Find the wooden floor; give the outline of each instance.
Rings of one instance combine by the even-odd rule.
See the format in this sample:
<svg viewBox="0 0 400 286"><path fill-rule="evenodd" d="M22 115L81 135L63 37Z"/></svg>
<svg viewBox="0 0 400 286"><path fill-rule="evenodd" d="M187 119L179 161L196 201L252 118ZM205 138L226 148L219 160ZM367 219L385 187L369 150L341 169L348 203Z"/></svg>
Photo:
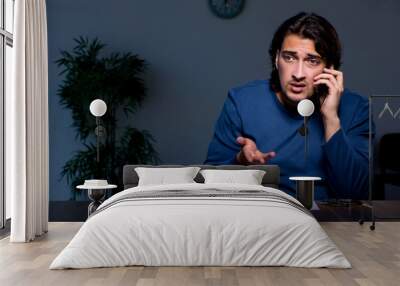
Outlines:
<svg viewBox="0 0 400 286"><path fill-rule="evenodd" d="M59 253L80 227L82 223L49 223L49 233L31 243L23 244L10 244L8 238L0 240L0 286L35 285L71 286L80 285L138 285L142 286L159 285L175 286L184 285L250 285L254 286L271 285L400 285L400 222L379 222L375 231L370 231L368 222L362 226L354 222L330 222L321 223L323 227L351 262L354 268L348 270L332 269L312 269L281 267L132 267L77 270L48 270L49 265L54 258Z"/></svg>

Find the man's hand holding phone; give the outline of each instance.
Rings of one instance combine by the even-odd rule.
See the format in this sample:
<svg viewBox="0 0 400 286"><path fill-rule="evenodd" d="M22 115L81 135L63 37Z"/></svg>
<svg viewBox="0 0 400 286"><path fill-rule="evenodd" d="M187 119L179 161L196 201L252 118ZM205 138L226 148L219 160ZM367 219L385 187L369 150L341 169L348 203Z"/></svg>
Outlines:
<svg viewBox="0 0 400 286"><path fill-rule="evenodd" d="M333 117L337 116L338 107L340 102L340 99L344 89L343 84L343 72L332 69L324 68L323 72L314 78L314 86L318 85L323 84L328 87L328 93L325 98L321 98L321 112L324 117Z"/></svg>
<svg viewBox="0 0 400 286"><path fill-rule="evenodd" d="M324 124L325 128L325 138L327 142L335 132L340 129L340 121L338 115L338 110L340 99L344 89L343 80L343 73L332 68L324 68L323 72L314 78L314 85L316 86L322 84L326 85L328 88L328 94L324 97L320 97L321 108L320 110L323 117Z"/></svg>
<svg viewBox="0 0 400 286"><path fill-rule="evenodd" d="M251 139L240 136L235 140L241 145L241 149L240 152L236 155L236 159L239 163L244 165L253 164L265 164L272 158L276 155L273 151L266 153L261 152L257 147L255 142Z"/></svg>

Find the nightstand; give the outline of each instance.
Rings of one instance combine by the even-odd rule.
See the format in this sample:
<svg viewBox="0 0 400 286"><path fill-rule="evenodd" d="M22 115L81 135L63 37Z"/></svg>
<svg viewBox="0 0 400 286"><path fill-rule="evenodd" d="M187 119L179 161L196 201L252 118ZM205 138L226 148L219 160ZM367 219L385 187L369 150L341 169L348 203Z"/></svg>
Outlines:
<svg viewBox="0 0 400 286"><path fill-rule="evenodd" d="M300 201L308 210L312 209L314 200L314 182L322 179L319 177L295 176L297 177L290 177L289 180L296 181L296 199Z"/></svg>
<svg viewBox="0 0 400 286"><path fill-rule="evenodd" d="M96 210L104 200L106 195L106 190L111 189L117 188L117 185L105 184L107 185L95 185L87 184L85 180L85 184L77 186L78 189L86 189L88 193L88 196L91 201L91 202L88 207L88 218L93 212L97 211Z"/></svg>

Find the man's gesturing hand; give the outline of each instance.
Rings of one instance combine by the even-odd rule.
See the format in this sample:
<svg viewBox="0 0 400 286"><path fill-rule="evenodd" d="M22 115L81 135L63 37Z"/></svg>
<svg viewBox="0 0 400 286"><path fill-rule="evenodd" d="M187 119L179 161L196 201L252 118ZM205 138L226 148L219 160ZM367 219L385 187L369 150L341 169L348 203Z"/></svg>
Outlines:
<svg viewBox="0 0 400 286"><path fill-rule="evenodd" d="M247 165L248 164L254 164L258 163L263 164L267 163L268 160L272 158L276 155L273 151L267 153L263 153L259 150L258 149L254 141L248 138L247 138L240 136L235 140L241 145L241 150L236 156L236 160L241 164Z"/></svg>

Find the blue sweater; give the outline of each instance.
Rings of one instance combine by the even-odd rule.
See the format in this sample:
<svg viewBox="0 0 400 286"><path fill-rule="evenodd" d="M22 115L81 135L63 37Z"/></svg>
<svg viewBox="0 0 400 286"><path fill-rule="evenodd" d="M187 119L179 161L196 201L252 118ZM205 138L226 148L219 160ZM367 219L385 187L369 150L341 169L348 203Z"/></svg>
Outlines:
<svg viewBox="0 0 400 286"><path fill-rule="evenodd" d="M306 161L304 155L305 141L298 131L303 123L303 117L297 114L289 113L279 101L266 80L251 82L243 86L231 89L225 102L221 113L216 123L214 135L209 146L207 158L204 164L237 164L236 155L240 150L240 146L236 141L237 136L243 136L254 140L261 152L276 151L276 156L267 163L279 165L281 172L281 189L293 195L295 191L295 182L289 180L289 176L317 176L322 177L322 181L316 182L315 197L318 201L330 197L359 199L368 197L368 149L369 109L368 100L346 89L342 95L338 112L340 120L341 128L326 143L324 135L324 128L320 114L317 110L308 120L308 153Z"/></svg>

